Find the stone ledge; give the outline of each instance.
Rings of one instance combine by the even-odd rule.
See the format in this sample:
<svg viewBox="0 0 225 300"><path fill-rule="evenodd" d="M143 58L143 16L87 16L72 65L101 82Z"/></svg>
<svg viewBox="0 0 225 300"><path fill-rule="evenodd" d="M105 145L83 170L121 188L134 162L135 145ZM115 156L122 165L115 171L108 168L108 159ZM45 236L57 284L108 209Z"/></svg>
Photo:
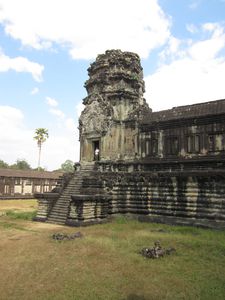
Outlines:
<svg viewBox="0 0 225 300"><path fill-rule="evenodd" d="M109 195L101 194L92 194L90 195L86 194L84 195L71 195L72 202L73 201L91 201L89 202L93 201L97 201L95 200L103 202L108 201L110 197Z"/></svg>
<svg viewBox="0 0 225 300"><path fill-rule="evenodd" d="M214 229L219 229L224 230L225 228L225 221L215 221L203 219L196 219L181 217L183 218L175 217L163 216L135 215L137 216L132 216L136 219L141 222L146 222L159 223L171 225L175 225L192 226L203 228Z"/></svg>
<svg viewBox="0 0 225 300"><path fill-rule="evenodd" d="M35 193L34 196L35 198L40 199L49 199L58 198L60 194L58 193L47 192L45 193Z"/></svg>

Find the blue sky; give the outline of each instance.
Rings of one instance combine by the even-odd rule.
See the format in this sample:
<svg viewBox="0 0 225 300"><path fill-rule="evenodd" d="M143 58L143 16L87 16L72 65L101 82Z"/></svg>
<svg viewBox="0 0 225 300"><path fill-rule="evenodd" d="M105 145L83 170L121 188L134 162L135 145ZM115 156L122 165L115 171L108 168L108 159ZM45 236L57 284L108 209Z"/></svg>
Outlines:
<svg viewBox="0 0 225 300"><path fill-rule="evenodd" d="M146 85L146 98L151 108L155 111L183 105L225 98L225 0L94 0L0 0L0 158L11 164L19 158L27 160L33 167L37 167L37 146L33 138L35 128L43 127L49 129L49 138L43 146L41 165L49 170L57 169L67 159L79 161L78 119L82 106L82 99L87 95L83 86L87 76L87 68L97 55L108 49L119 49L138 53L141 58Z"/></svg>

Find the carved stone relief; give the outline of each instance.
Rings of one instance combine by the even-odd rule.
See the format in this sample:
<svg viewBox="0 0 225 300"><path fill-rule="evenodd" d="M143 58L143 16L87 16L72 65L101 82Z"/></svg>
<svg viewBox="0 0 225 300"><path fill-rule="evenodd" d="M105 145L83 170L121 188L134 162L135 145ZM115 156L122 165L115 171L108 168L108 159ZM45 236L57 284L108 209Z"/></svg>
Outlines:
<svg viewBox="0 0 225 300"><path fill-rule="evenodd" d="M108 103L99 95L90 95L86 101L86 106L80 117L79 122L80 135L84 135L93 133L101 135L105 135L109 128L111 123L112 115L112 109Z"/></svg>

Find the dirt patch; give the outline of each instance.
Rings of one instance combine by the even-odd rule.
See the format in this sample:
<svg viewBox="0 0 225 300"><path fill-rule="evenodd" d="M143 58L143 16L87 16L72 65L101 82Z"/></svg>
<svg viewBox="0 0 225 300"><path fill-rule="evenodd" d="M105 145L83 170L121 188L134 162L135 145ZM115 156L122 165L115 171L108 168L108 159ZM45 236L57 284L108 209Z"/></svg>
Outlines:
<svg viewBox="0 0 225 300"><path fill-rule="evenodd" d="M68 227L61 225L53 224L42 222L37 222L31 221L33 222L29 222L29 228L38 230L43 230L48 229L46 230L57 229L68 228Z"/></svg>
<svg viewBox="0 0 225 300"><path fill-rule="evenodd" d="M27 212L28 211L33 211L37 209L38 205L37 200L33 199L31 200L1 200L0 203L0 212L3 212L8 210L21 211Z"/></svg>

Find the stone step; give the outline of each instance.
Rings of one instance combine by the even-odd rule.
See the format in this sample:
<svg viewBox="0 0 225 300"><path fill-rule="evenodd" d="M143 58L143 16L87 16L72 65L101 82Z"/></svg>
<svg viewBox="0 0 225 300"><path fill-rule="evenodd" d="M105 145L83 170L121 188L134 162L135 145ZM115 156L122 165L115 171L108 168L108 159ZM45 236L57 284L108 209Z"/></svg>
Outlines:
<svg viewBox="0 0 225 300"><path fill-rule="evenodd" d="M57 215L52 215L54 216L50 216L52 217L48 219L50 221L55 220L59 220L57 221L63 222L64 221L65 223L67 215L62 216L61 214L61 216Z"/></svg>
<svg viewBox="0 0 225 300"><path fill-rule="evenodd" d="M67 209L63 210L61 209L55 210L51 212L51 216L53 216L55 214L63 215L67 214L68 210L68 206Z"/></svg>
<svg viewBox="0 0 225 300"><path fill-rule="evenodd" d="M60 202L62 203L57 203L57 206L56 204L52 210L53 212L54 208L62 208L63 207L64 208L69 206L69 202Z"/></svg>
<svg viewBox="0 0 225 300"><path fill-rule="evenodd" d="M60 219L64 219L67 214L67 211L63 213L62 212L58 212L52 213L51 217L48 219L51 219L55 217L59 218Z"/></svg>
<svg viewBox="0 0 225 300"><path fill-rule="evenodd" d="M60 203L59 205L57 202L57 206L56 204L52 210L52 212L56 209L62 209L63 207L63 209L67 207L68 207L68 203L66 204Z"/></svg>
<svg viewBox="0 0 225 300"><path fill-rule="evenodd" d="M65 222L66 221L65 216L60 216L54 215L56 216L53 216L47 220L50 221L56 221L56 220L60 222Z"/></svg>
<svg viewBox="0 0 225 300"><path fill-rule="evenodd" d="M74 175L60 196L54 206L49 216L47 221L50 223L65 224L67 218L69 206L69 203L71 199L71 195L78 194L80 194L80 190L82 187L83 182L85 177L90 177L92 170L93 172L94 164L89 164L87 165L81 166L85 169L82 169L74 174Z"/></svg>
<svg viewBox="0 0 225 300"><path fill-rule="evenodd" d="M68 210L68 206L63 206L65 207L58 207L53 210L52 209L52 214L56 212L64 213L64 212Z"/></svg>

